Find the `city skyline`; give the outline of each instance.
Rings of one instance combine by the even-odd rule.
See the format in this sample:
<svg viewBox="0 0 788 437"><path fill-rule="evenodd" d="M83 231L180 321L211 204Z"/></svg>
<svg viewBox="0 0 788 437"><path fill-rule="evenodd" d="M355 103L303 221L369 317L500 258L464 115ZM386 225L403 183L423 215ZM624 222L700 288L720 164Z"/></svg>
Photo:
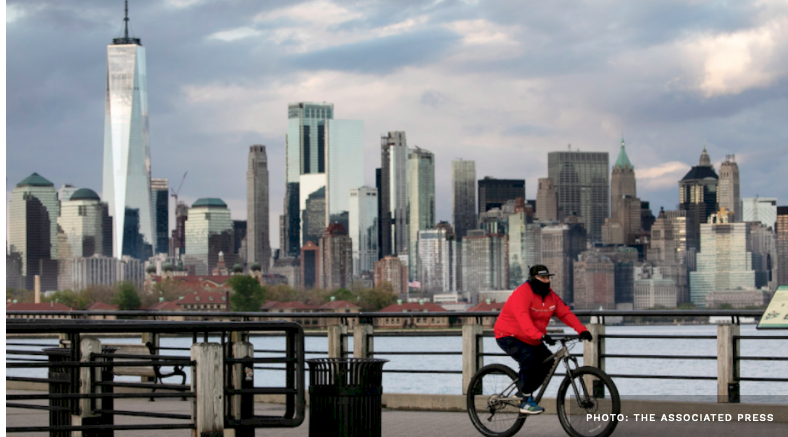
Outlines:
<svg viewBox="0 0 788 437"><path fill-rule="evenodd" d="M677 51L683 44L700 51L701 66L671 64L655 72L643 73L631 66L622 69L639 80L620 84L600 77L610 71L596 61L573 58L571 49L582 43L578 35L540 29L534 18L522 17L523 25L513 25L519 15L504 4L433 8L421 6L387 15L395 6L381 4L362 10L318 0L266 10L257 5L232 5L200 29L188 24L219 9L213 2L175 2L158 5L130 3L131 35L146 40L150 120L152 177L178 180L184 171L190 172L179 198L189 204L202 197L224 198L236 219L245 219L245 152L250 144L266 144L269 149L271 240L277 246L285 187L284 164L285 105L298 101L325 101L335 104L337 118L364 121L364 185L374 186L374 168L380 167L378 142L382 132L408 131L409 143L433 151L436 163L436 221L451 220L450 162L458 157L477 162L477 178L526 179L527 198L536 198L537 179L547 177L547 152L564 150L569 142L574 150L616 153L621 131L627 139L627 154L638 171L638 196L652 205L652 211L676 209L676 183L694 163L705 144L716 170L727 154L736 154L742 176L741 197L788 197L787 189L770 182L785 165L784 149L788 133L777 122L785 107L786 68L777 61L783 43L779 41L764 56L753 35L785 33L784 11L767 5L759 12L745 6L715 11L698 6L696 12L710 18L681 24L656 23L652 40L596 53L603 60L657 66L660 48ZM101 44L122 34L122 2L86 3L85 8L9 2L7 9L7 197L17 182L35 171L59 186L69 183L101 193L101 125L106 64ZM650 35L624 25L625 18L644 19L653 6L645 5L614 20L633 42ZM543 105L549 96L563 103L570 95L558 88L570 78L595 85L567 87L577 97L569 109ZM719 65L738 50L750 56L753 75ZM502 67L498 73L484 72L473 54L498 67L542 60L544 71ZM556 57L569 63L550 62L549 54L525 47L526 39L541 34ZM364 55L385 47L391 48L380 66ZM286 66L260 69L266 53ZM49 43L65 32L71 38L67 48ZM163 19L176 24L177 37L160 26ZM557 12L547 9L537 13L561 24ZM267 44L275 48L251 60L247 57ZM739 14L750 18L720 25L725 17ZM301 40L286 41L295 28L302 30ZM583 9L572 9L567 14L583 21ZM581 71L589 62L600 70L585 75ZM745 49L732 48L732 40L743 40ZM598 29L600 42L614 33ZM642 82L650 92L635 92L636 84ZM411 50L414 38L427 41ZM609 86L604 96L591 89ZM524 103L507 104L513 94ZM227 169L227 176L215 177L217 169ZM447 66L456 66L457 73L448 74ZM64 145L52 148L53 137ZM676 72L680 82L667 81ZM292 72L288 80L277 75Z"/></svg>

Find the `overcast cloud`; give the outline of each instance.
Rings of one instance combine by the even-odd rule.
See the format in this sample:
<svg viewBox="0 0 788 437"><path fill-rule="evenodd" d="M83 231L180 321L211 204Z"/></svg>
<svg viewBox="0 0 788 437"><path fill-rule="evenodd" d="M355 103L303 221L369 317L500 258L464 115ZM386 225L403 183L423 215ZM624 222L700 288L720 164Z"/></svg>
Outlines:
<svg viewBox="0 0 788 437"><path fill-rule="evenodd" d="M408 143L432 151L436 157L437 219L451 220L450 162L457 158L475 160L478 177L525 178L528 198L535 198L537 178L547 176L547 152L568 148L610 152L610 163L615 162L622 133L638 179L638 196L651 202L653 212L677 207L677 181L696 163L705 144L715 164L734 153L741 169L741 197L770 196L788 204L788 186L781 177L788 165L788 2L775 0L729 2L694 0L593 1L399 1L381 2L180 0L130 2L131 30L147 49L152 177L166 177L176 187L185 171L189 172L180 197L190 202L200 197L220 197L228 203L235 219L245 219L245 176L248 145L266 144L269 157L272 247L279 247L278 224L284 191L284 145L287 103L301 101L334 102L336 118L365 121L365 181L374 187L374 169L380 166L379 136L390 130L406 130ZM123 2L100 0L25 0L6 3L7 193L28 174L36 171L60 187L64 182L101 191L107 43L122 33Z"/></svg>

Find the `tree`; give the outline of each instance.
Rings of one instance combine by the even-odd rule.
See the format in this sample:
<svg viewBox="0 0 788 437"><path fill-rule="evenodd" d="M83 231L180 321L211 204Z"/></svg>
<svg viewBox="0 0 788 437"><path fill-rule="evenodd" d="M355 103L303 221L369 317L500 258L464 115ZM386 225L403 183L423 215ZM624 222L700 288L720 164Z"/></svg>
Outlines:
<svg viewBox="0 0 788 437"><path fill-rule="evenodd" d="M111 302L117 305L119 310L138 310L141 306L141 301L136 288L132 282L128 281L122 281L117 284L117 291Z"/></svg>
<svg viewBox="0 0 788 437"><path fill-rule="evenodd" d="M87 300L83 294L84 293L76 293L71 290L64 290L62 291L58 291L48 297L41 299L45 302L57 302L74 309L84 309L88 304Z"/></svg>
<svg viewBox="0 0 788 437"><path fill-rule="evenodd" d="M352 292L346 289L340 288L328 294L326 301L330 301L331 296L336 300L342 300L350 302L356 301L356 296L354 296Z"/></svg>
<svg viewBox="0 0 788 437"><path fill-rule="evenodd" d="M148 306L156 304L161 300L166 301L175 301L181 296L187 295L189 291L187 286L183 282L171 279L166 279L156 283L152 288L150 293L144 293L141 299L144 306Z"/></svg>
<svg viewBox="0 0 788 437"><path fill-rule="evenodd" d="M720 305L719 303L718 309L723 310L730 310L734 309L733 305L729 303L721 303Z"/></svg>
<svg viewBox="0 0 788 437"><path fill-rule="evenodd" d="M393 291L393 287L390 283L386 282L371 289L366 290L361 294L358 305L366 312L377 311L395 302L397 298L397 294Z"/></svg>
<svg viewBox="0 0 788 437"><path fill-rule="evenodd" d="M265 290L257 279L250 276L240 275L236 275L228 280L227 284L232 288L234 292L231 296L231 307L232 311L259 311L265 300Z"/></svg>
<svg viewBox="0 0 788 437"><path fill-rule="evenodd" d="M270 286L266 288L266 301L289 302L297 300L298 295L298 291L286 284L280 284L276 285Z"/></svg>

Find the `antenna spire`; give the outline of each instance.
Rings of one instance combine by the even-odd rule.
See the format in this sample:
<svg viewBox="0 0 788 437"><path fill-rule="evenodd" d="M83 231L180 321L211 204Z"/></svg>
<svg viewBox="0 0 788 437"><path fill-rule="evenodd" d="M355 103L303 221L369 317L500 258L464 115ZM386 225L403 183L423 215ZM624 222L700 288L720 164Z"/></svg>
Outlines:
<svg viewBox="0 0 788 437"><path fill-rule="evenodd" d="M129 20L128 15L128 0L125 0L125 16L124 20L125 24L124 38L128 40L128 24Z"/></svg>

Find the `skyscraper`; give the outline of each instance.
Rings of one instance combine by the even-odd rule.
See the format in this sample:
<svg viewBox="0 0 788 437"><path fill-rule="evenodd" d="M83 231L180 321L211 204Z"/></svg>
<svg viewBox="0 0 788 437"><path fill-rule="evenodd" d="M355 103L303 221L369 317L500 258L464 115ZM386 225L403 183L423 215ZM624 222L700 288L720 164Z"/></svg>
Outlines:
<svg viewBox="0 0 788 437"><path fill-rule="evenodd" d="M550 178L538 178L538 187L536 203L536 217L541 221L545 222L558 220L557 195L555 189L553 180Z"/></svg>
<svg viewBox="0 0 788 437"><path fill-rule="evenodd" d="M777 270L777 286L784 286L788 285L788 206L779 206L777 209L777 219L775 227L776 236Z"/></svg>
<svg viewBox="0 0 788 437"><path fill-rule="evenodd" d="M409 233L409 246L408 250L409 260L408 266L409 270L409 281L417 280L419 269L418 244L419 232L433 227L435 222L435 169L434 154L417 146L408 153L408 207L409 219L408 223Z"/></svg>
<svg viewBox="0 0 788 437"><path fill-rule="evenodd" d="M301 215L300 200L310 196L302 197L300 191L300 180L302 174L325 173L325 148L324 121L333 118L333 104L301 102L288 105L288 129L286 137L286 189L284 201L283 227L285 247L281 247L285 257L299 257L301 245Z"/></svg>
<svg viewBox="0 0 788 437"><path fill-rule="evenodd" d="M233 224L230 211L221 199L213 198L201 198L193 203L188 213L189 220L185 224L186 245L184 259L184 266L188 267L198 275L208 275L216 265L219 259L219 252L223 253L225 264L234 265L236 257L233 252L234 246L234 237Z"/></svg>
<svg viewBox="0 0 788 437"><path fill-rule="evenodd" d="M426 293L437 293L457 291L458 267L459 256L457 252L458 248L451 225L445 222L440 222L435 229L420 231L418 239L419 273L417 277L421 284L421 292Z"/></svg>
<svg viewBox="0 0 788 437"><path fill-rule="evenodd" d="M505 205L507 201L519 198L525 198L525 180L497 179L488 176L478 181L478 213L480 214L495 208L501 208Z"/></svg>
<svg viewBox="0 0 788 437"><path fill-rule="evenodd" d="M496 234L486 234L480 230L469 230L461 243L462 257L461 261L462 265L462 279L461 290L469 292L474 292L509 289L508 241L506 235Z"/></svg>
<svg viewBox="0 0 788 437"><path fill-rule="evenodd" d="M609 216L609 156L607 152L590 152L569 151L565 152L548 152L548 176L553 180L557 195L558 213L559 221L576 214L583 217L588 233L588 239L592 241L601 241L601 229L605 219Z"/></svg>
<svg viewBox="0 0 788 437"><path fill-rule="evenodd" d="M21 258L22 267L21 272L26 289L33 289L35 275L43 276L50 271L52 258L57 256L57 219L60 213L60 206L53 183L34 173L18 183L12 192L9 204L9 231L8 240L10 254L18 253ZM42 286L44 290L51 290L57 287L57 268L54 268L54 274L52 278L42 278Z"/></svg>
<svg viewBox="0 0 788 437"><path fill-rule="evenodd" d="M588 251L581 254L579 259L573 263L573 299L575 310L588 310L597 309L612 310L616 309L615 294L615 263L608 257L597 252Z"/></svg>
<svg viewBox="0 0 788 437"><path fill-rule="evenodd" d="M456 236L458 240L464 238L468 231L476 229L477 225L476 202L476 178L475 161L470 161L461 159L452 161L452 213Z"/></svg>
<svg viewBox="0 0 788 437"><path fill-rule="evenodd" d="M704 146L703 151L699 160L699 165L693 166L679 183L679 209L686 212L687 221L692 223L692 227L687 229L687 249L700 249L700 231L701 225L707 223L707 219L718 210L717 190L718 186L718 177L711 163L710 158Z"/></svg>
<svg viewBox="0 0 788 437"><path fill-rule="evenodd" d="M767 226L774 228L777 217L777 213L776 198L765 198L757 197L755 198L746 198L742 199L738 211L739 221L750 222L760 222Z"/></svg>
<svg viewBox="0 0 788 437"><path fill-rule="evenodd" d="M541 229L542 243L541 263L547 266L550 272L554 273L551 282L553 290L567 303L573 302L574 276L574 262L579 254L586 249L586 230L580 223L565 223L556 225L550 225Z"/></svg>
<svg viewBox="0 0 788 437"><path fill-rule="evenodd" d="M354 276L366 271L370 272L374 271L374 263L378 258L378 222L377 218L378 198L377 189L365 186L350 190L349 219L349 235L352 241L353 270Z"/></svg>
<svg viewBox="0 0 788 437"><path fill-rule="evenodd" d="M716 214L710 222L701 225L701 249L697 256L697 271L690 272L690 300L699 307L706 307L706 296L711 293L730 292L737 290L754 290L768 284L768 277L760 257L752 252L752 238L750 232L750 223L730 223L724 214Z"/></svg>
<svg viewBox="0 0 788 437"><path fill-rule="evenodd" d="M617 160L612 169L611 182L611 219L620 220L621 204L625 197L637 197L636 188L636 181L634 167L631 163L626 152L624 139L622 136L620 151ZM640 209L640 204L637 208Z"/></svg>
<svg viewBox="0 0 788 437"><path fill-rule="evenodd" d="M740 196L740 182L739 169L735 159L735 155L726 155L725 161L721 164L719 177L718 196L718 202L720 207L724 207L726 210L734 212L734 222L742 222L742 216Z"/></svg>
<svg viewBox="0 0 788 437"><path fill-rule="evenodd" d="M169 253L169 247L168 229L169 221L169 202L168 179L153 178L151 181L151 194L153 199L154 207L155 248L155 253Z"/></svg>
<svg viewBox="0 0 788 437"><path fill-rule="evenodd" d="M513 215L508 216L508 247L509 280L508 287L514 289L528 279L528 272L530 267L542 263L542 227L540 223L533 223L533 219L524 212L520 212Z"/></svg>
<svg viewBox="0 0 788 437"><path fill-rule="evenodd" d="M389 255L396 255L408 249L407 219L407 171L408 151L405 131L393 131L381 137L381 188L379 192L381 204L381 213L379 217L381 230L381 257Z"/></svg>
<svg viewBox="0 0 788 437"><path fill-rule="evenodd" d="M267 274L271 256L269 218L269 179L266 149L264 145L253 145L249 147L247 178L247 206L246 241L247 252L246 259L249 264L256 262L260 264L262 273Z"/></svg>
<svg viewBox="0 0 788 437"><path fill-rule="evenodd" d="M319 257L321 265L320 270L320 288L328 290L333 290L341 288L347 289L351 288L353 271L352 248L352 243L348 235L346 230L341 223L332 223L325 230L319 242Z"/></svg>
<svg viewBox="0 0 788 437"><path fill-rule="evenodd" d="M124 37L116 38L107 48L107 75L104 141L103 195L108 204L114 227L113 248L115 257L119 259L123 255L129 255L141 259L151 256L155 240L151 196L151 165L150 158L146 61L145 50L139 38L131 38L128 34L128 7L126 10Z"/></svg>

